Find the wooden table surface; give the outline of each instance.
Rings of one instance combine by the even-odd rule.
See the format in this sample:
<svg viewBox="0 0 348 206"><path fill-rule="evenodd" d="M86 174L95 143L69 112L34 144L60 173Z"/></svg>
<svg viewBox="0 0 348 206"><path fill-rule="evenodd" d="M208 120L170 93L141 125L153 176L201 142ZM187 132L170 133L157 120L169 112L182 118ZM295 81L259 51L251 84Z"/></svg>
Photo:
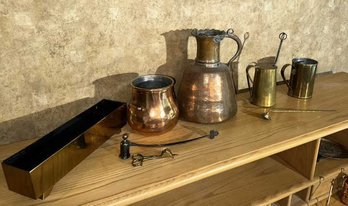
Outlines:
<svg viewBox="0 0 348 206"><path fill-rule="evenodd" d="M0 172L0 205L45 205L49 203L53 205L116 205L129 204L156 195L251 162L294 147L344 129L348 128L348 73L339 73L331 75L318 76L315 85L313 98L309 100L302 100L286 96L287 88L283 85L277 87L277 108L316 109L332 109L337 111L331 112L301 113L273 113L271 122L259 117L263 110L248 103L248 93L238 95L238 111L236 116L224 123L207 125L197 124L182 121L171 131L163 135L147 137L131 132L128 126L122 127L122 133L112 137L58 182L54 187L50 195L44 200L33 200L15 193L8 190L3 172ZM208 133L212 128L219 131L219 136L215 140L204 139L186 144L173 146L169 149L178 154L174 159L164 159L148 161L141 167L132 167L130 159L121 161L118 157L120 140L123 132L130 132L130 140L147 143L152 142L162 142L195 137ZM3 160L35 140L28 140L7 145L0 146L0 159ZM144 154L151 154L158 153L162 149L147 149L132 147L131 153L140 152Z"/></svg>

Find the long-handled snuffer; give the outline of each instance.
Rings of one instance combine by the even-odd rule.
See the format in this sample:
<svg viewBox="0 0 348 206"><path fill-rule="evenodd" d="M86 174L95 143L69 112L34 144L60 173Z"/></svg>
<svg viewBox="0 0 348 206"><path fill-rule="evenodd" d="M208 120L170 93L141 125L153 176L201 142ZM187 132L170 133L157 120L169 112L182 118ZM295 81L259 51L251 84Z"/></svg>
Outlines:
<svg viewBox="0 0 348 206"><path fill-rule="evenodd" d="M304 113L321 112L333 112L337 110L318 110L304 109L300 109L282 108L269 108L271 109L267 109L267 111L261 114L262 119L271 120L271 112L274 113Z"/></svg>

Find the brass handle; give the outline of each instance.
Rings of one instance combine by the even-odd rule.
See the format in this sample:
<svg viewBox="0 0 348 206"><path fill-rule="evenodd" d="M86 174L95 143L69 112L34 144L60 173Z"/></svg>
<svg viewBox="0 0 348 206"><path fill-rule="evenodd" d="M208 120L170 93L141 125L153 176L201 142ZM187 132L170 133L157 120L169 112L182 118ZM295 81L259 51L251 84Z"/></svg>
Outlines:
<svg viewBox="0 0 348 206"><path fill-rule="evenodd" d="M242 43L240 54L237 59L237 62L239 62L239 59L241 55L244 48L245 43L246 41L249 37L249 32L246 32L244 35L244 39Z"/></svg>
<svg viewBox="0 0 348 206"><path fill-rule="evenodd" d="M226 31L226 37L233 39L235 42L236 40L237 46L237 50L233 57L229 60L227 65L230 66L231 63L240 55L242 47L242 43L238 36L234 34L234 32L232 28L231 28Z"/></svg>
<svg viewBox="0 0 348 206"><path fill-rule="evenodd" d="M280 33L279 36L280 42L277 53L275 58L274 65L276 65L280 52L282 45L283 41L287 38L287 34L284 32Z"/></svg>
<svg viewBox="0 0 348 206"><path fill-rule="evenodd" d="M250 95L250 97L252 96L251 83L253 87L254 82L253 84L253 79L251 77L249 73L249 71L251 68L255 68L256 67L256 63L254 61L253 63L248 65L246 69L246 75L248 87Z"/></svg>
<svg viewBox="0 0 348 206"><path fill-rule="evenodd" d="M282 67L281 71L281 75L283 79L284 82L291 91L291 88L288 80L286 80L285 75L285 69L289 66L293 66L290 64L286 64Z"/></svg>

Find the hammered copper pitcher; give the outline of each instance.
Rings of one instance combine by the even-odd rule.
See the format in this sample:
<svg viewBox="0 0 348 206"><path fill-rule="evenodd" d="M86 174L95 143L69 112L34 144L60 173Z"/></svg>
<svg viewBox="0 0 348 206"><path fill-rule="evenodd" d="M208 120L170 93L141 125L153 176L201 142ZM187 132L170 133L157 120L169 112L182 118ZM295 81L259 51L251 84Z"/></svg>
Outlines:
<svg viewBox="0 0 348 206"><path fill-rule="evenodd" d="M237 108L235 93L235 86L229 68L230 64L239 56L242 44L239 38L234 33L232 29L228 29L226 32L212 29L206 29L202 30L193 30L192 35L197 39L197 53L195 63L187 67L184 72L179 89L178 96L179 109L183 119L194 122L203 123L215 123L225 121L236 114ZM226 37L232 39L237 42L237 50L233 57L229 61L227 65L220 62L220 42Z"/></svg>

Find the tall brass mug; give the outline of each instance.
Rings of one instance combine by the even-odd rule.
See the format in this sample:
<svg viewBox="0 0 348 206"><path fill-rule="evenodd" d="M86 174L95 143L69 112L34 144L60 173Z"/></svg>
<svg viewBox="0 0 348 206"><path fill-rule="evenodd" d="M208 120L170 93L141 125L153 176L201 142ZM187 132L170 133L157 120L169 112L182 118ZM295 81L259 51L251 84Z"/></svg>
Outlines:
<svg viewBox="0 0 348 206"><path fill-rule="evenodd" d="M250 95L250 102L255 105L262 107L270 107L276 104L276 85L277 67L272 64L267 63L258 64L254 63L249 65L246 69L247 81L249 89ZM249 71L251 68L255 68L254 79L251 78Z"/></svg>
<svg viewBox="0 0 348 206"><path fill-rule="evenodd" d="M282 67L281 71L281 75L284 81L288 87L288 95L294 97L302 99L307 99L312 97L315 79L318 62L315 60L307 58L295 58L292 60L292 64L287 64ZM290 79L291 80L286 80L285 75L285 71L288 66L291 66Z"/></svg>

